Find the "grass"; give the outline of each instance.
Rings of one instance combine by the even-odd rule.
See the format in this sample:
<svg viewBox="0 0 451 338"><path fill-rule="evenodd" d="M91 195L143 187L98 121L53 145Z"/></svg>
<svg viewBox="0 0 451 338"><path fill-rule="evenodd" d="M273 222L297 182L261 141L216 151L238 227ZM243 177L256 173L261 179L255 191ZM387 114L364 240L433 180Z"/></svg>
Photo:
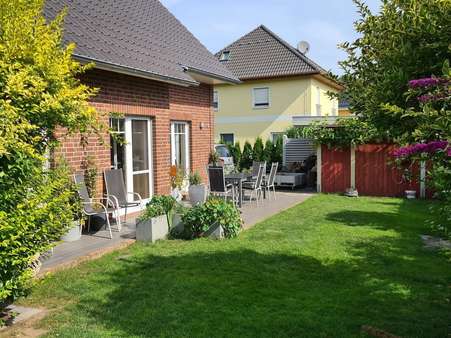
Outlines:
<svg viewBox="0 0 451 338"><path fill-rule="evenodd" d="M48 336L72 337L295 337L362 337L361 326L368 325L405 337L445 337L450 333L451 315L450 299L451 283L450 261L440 253L423 249L419 234L429 232L424 223L428 206L425 202L380 198L349 199L344 197L320 195L263 222L233 240L220 241L198 240L189 242L167 241L151 245L135 244L127 249L48 277L37 285L25 303L52 309L51 314L38 325L48 330Z"/></svg>

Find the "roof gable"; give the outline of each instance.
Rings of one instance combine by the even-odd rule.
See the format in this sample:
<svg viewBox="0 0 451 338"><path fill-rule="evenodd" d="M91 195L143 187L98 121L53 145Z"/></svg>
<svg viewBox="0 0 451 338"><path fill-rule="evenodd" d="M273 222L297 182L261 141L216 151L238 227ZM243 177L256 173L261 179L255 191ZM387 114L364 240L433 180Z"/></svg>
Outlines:
<svg viewBox="0 0 451 338"><path fill-rule="evenodd" d="M241 80L263 78L311 74L326 73L326 71L299 51L290 45L266 27L262 25L216 53L216 57L220 59L223 52L227 51L230 52L228 60L220 62L224 65L236 76Z"/></svg>
<svg viewBox="0 0 451 338"><path fill-rule="evenodd" d="M222 65L218 61L158 0L54 0L46 0L44 9L44 13L47 18L53 18L66 7L68 9L64 24L64 41L76 43L74 56L83 59L91 60L99 64L112 65L118 70L130 70L142 75L149 74L157 78L173 80L182 84L197 84L185 68L193 69L212 77L234 82L238 81L236 77Z"/></svg>

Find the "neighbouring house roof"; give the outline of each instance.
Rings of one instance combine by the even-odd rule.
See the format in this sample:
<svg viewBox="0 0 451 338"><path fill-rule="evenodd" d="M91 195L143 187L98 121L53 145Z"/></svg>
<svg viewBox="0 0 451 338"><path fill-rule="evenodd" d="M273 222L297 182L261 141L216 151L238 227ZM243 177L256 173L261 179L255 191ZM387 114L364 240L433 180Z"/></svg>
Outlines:
<svg viewBox="0 0 451 338"><path fill-rule="evenodd" d="M205 80L236 83L240 81L210 53L158 0L49 0L45 0L44 15L51 20L67 6L67 13L64 24L64 43L73 42L77 45L73 56L81 61L94 61L97 68L101 68L148 78L185 85L195 85Z"/></svg>
<svg viewBox="0 0 451 338"><path fill-rule="evenodd" d="M327 71L300 52L263 25L255 29L215 54L218 59L221 59L221 55L225 52L229 52L228 60L221 61L229 70L241 80L278 77L311 74L319 74L326 75Z"/></svg>

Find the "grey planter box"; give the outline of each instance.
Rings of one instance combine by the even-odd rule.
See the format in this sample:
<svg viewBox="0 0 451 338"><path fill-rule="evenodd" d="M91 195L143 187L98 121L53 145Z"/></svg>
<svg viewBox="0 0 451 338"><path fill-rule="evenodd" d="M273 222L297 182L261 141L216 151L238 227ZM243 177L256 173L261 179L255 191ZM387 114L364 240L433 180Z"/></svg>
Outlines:
<svg viewBox="0 0 451 338"><path fill-rule="evenodd" d="M168 235L168 226L167 222L166 215L163 215L158 217L152 218L148 220L138 222L136 225L136 240L139 241L154 242L161 239L166 239Z"/></svg>
<svg viewBox="0 0 451 338"><path fill-rule="evenodd" d="M205 233L205 237L207 237L211 239L224 239L224 231L221 225L214 225L210 227L210 229L206 232Z"/></svg>
<svg viewBox="0 0 451 338"><path fill-rule="evenodd" d="M61 237L61 240L67 242L71 242L76 241L81 239L81 235L82 231L81 228L80 221L73 221L73 225L64 236Z"/></svg>
<svg viewBox="0 0 451 338"><path fill-rule="evenodd" d="M189 194L189 198L192 205L194 206L198 204L203 204L206 200L206 187L203 183L199 185L193 185L189 186L189 191L188 189Z"/></svg>

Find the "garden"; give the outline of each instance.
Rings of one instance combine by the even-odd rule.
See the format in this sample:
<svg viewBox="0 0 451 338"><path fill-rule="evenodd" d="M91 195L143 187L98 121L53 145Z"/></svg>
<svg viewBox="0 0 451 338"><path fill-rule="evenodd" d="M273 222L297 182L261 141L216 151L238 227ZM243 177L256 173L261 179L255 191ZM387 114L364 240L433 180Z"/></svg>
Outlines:
<svg viewBox="0 0 451 338"><path fill-rule="evenodd" d="M147 336L172 337L291 337L295 336L324 337L359 337L378 331L406 337L444 337L449 333L451 272L449 268L450 256L443 252L424 247L419 235L430 231L425 222L431 202L383 198L366 198L352 199L338 196L318 195L295 207L272 217L233 239L218 242L207 239L161 241L153 245L137 244L94 261L49 276L39 282L22 304L35 307L44 307L49 310L47 317L33 326L50 336L77 336L81 331L86 336L142 337Z"/></svg>

